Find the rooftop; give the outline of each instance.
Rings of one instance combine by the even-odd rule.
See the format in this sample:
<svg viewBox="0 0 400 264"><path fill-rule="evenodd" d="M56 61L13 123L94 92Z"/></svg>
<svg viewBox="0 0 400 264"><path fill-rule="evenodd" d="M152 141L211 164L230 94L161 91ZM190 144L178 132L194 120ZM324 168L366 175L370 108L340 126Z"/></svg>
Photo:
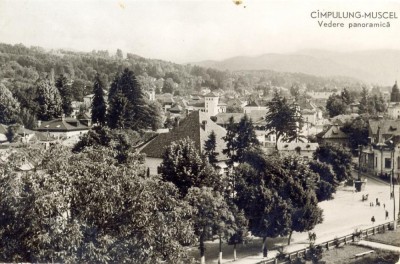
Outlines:
<svg viewBox="0 0 400 264"><path fill-rule="evenodd" d="M198 111L194 111L181 121L178 127L176 127L168 133L160 134L147 144L141 151L149 157L158 158L162 158L164 151L172 142L188 138L189 138L193 141L200 154L203 150L204 144L212 130L215 132L217 141L216 152L218 153L217 160L227 160L226 156L222 154L222 150L226 147L225 142L222 138L226 135L226 130L215 123L203 113Z"/></svg>

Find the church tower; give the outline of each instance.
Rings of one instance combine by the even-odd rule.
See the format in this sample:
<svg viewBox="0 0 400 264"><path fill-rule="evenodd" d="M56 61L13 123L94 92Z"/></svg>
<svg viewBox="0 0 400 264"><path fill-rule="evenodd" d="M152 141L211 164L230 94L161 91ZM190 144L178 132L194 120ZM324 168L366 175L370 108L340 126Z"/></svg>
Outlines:
<svg viewBox="0 0 400 264"><path fill-rule="evenodd" d="M397 80L392 88L391 94L390 97L390 102L400 102L400 91L397 84Z"/></svg>
<svg viewBox="0 0 400 264"><path fill-rule="evenodd" d="M218 108L219 96L212 92L206 95L205 96L205 111L208 116L215 116L219 113Z"/></svg>

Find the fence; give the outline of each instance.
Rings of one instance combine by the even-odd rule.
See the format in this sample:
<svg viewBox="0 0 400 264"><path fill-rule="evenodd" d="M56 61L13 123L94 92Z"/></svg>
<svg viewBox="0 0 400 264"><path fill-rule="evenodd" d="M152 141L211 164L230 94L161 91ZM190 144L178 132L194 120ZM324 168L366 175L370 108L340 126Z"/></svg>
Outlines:
<svg viewBox="0 0 400 264"><path fill-rule="evenodd" d="M357 241L364 238L380 233L384 232L387 230L391 230L393 226L393 222L388 222L383 224L355 232L351 234L333 239L319 244L314 244L315 247L319 246L326 250L344 245L348 243ZM283 264L290 263L298 258L305 257L310 248L305 248L303 249L297 250L293 252L287 253L285 255L282 259L277 257L272 259L264 260L257 264Z"/></svg>

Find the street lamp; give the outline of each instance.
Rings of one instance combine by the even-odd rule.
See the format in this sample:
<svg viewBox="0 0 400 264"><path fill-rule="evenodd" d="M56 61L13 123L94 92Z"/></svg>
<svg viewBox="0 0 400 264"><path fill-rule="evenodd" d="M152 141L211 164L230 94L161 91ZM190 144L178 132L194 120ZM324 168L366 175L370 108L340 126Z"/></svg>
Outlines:
<svg viewBox="0 0 400 264"><path fill-rule="evenodd" d="M394 175L394 159L395 145L393 141L391 140L387 142L387 144L390 148L391 152L391 165L390 184L390 199L393 199L393 222L394 230L396 230L396 225L397 227L396 220L396 212L394 187L393 179Z"/></svg>

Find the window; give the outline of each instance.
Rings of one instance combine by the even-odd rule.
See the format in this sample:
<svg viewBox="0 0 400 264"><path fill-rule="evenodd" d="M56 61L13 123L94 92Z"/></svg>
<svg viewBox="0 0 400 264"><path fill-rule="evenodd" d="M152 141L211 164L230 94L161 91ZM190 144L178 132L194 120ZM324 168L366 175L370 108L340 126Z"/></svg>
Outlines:
<svg viewBox="0 0 400 264"><path fill-rule="evenodd" d="M385 158L385 167L386 169L390 169L391 168L391 164L392 164L391 158Z"/></svg>

